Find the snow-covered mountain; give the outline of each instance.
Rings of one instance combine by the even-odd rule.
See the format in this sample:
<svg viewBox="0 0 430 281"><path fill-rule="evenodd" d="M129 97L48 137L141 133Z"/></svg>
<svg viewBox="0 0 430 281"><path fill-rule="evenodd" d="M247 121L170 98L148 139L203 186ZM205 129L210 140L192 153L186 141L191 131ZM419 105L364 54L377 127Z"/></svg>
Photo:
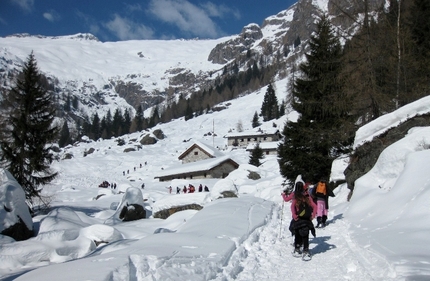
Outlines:
<svg viewBox="0 0 430 281"><path fill-rule="evenodd" d="M347 31L354 28L354 23L339 11L333 1L325 0L301 0L287 9L267 18L261 25L251 23L244 27L240 34L214 40L138 40L115 42L101 42L91 34L80 34L56 37L34 36L27 34L19 34L0 39L0 87L7 89L11 87L11 79L20 69L29 54L33 51L41 72L45 74L52 85L59 105L63 105L69 98L76 99L80 102L72 114L81 118L89 118L96 112L102 117L111 107L128 108L132 114L140 104L145 110L155 105L175 101L181 93L185 98L192 93L210 87L218 77L222 78L224 67L233 64L239 65L241 71L246 70L254 59L260 66L273 65L277 68L274 79L278 79L287 76L293 64L300 60L306 48L306 42L314 27L313 24L318 14L328 13L340 30ZM358 17L361 11L359 5L355 5L343 0L340 7ZM379 7L383 0L371 1L371 8Z"/></svg>

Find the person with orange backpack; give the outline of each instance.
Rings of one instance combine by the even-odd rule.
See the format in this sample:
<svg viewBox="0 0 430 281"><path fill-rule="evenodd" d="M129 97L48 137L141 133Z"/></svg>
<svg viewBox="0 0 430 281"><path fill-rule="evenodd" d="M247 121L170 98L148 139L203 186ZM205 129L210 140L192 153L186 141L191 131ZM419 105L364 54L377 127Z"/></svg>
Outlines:
<svg viewBox="0 0 430 281"><path fill-rule="evenodd" d="M327 180L321 179L315 186L312 190L312 197L316 199L317 211L317 228L323 227L327 226L326 225L328 214L329 205L328 202L328 197L335 197L334 193L333 192L328 185L326 181Z"/></svg>

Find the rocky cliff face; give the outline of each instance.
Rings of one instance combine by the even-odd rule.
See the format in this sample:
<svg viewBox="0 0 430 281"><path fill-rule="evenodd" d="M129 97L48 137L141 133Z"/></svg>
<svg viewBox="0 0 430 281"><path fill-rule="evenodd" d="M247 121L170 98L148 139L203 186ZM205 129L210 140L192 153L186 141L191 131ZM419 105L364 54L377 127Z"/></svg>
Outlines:
<svg viewBox="0 0 430 281"><path fill-rule="evenodd" d="M250 24L242 29L242 31L239 35L234 38L222 43L218 44L210 53L208 60L214 63L219 64L224 64L232 60L236 59L243 53L252 48L253 44L258 40L259 40L264 36L260 28L257 24Z"/></svg>

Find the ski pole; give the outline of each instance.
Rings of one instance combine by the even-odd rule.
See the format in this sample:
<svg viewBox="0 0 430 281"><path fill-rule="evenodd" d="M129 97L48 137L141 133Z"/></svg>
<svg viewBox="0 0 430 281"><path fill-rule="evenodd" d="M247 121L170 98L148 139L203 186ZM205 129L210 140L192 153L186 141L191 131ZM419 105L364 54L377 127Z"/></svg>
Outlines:
<svg viewBox="0 0 430 281"><path fill-rule="evenodd" d="M283 213L284 207L284 199L282 203L281 216L280 231L279 238L280 236L280 240L282 240L281 232L282 230Z"/></svg>

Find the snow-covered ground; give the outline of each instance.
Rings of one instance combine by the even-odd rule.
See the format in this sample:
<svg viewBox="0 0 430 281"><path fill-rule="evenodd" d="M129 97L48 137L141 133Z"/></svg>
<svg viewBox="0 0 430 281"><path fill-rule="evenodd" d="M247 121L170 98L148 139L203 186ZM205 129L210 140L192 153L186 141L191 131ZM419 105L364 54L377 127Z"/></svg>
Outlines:
<svg viewBox="0 0 430 281"><path fill-rule="evenodd" d="M81 143L64 151L74 155L73 159L55 162L53 167L59 171L59 177L44 189L44 193L51 196L52 210L47 214L33 218L37 236L26 241L14 242L0 235L0 280L274 280L430 280L429 232L430 228L430 128L415 128L403 139L385 150L372 170L357 181L352 201L347 202L348 189L343 184L335 190L336 198L331 198L328 226L324 229L318 229L316 237L310 239L310 248L314 258L308 263L292 256L292 238L288 230L291 215L289 203L283 203L280 195L283 187L276 156L267 156L260 167L248 166L249 154L243 149L233 149L226 147L227 140L222 137L236 128L239 121L249 130L255 110L259 113L265 90L261 90L228 103L228 109L200 116L187 121L179 120L157 126L167 135L165 139L136 151L124 153L124 149L135 146L145 132L124 136L126 145L120 146L113 140ZM222 180L176 180L172 182L159 182L153 178L161 170L182 165L177 157L190 146L194 139L220 149L241 165L238 169ZM140 191L149 218L131 222L122 222L114 218L128 188ZM151 218L152 211L172 206L179 202L198 202L205 207L200 211L190 210L178 212L164 220ZM175 194L174 189L190 183L207 185L211 192L191 194ZM366 140L378 133L381 122L376 120L360 131L357 140ZM281 119L264 123L261 128L272 128L275 123L280 130L287 118L297 118L294 113ZM383 125L395 124L410 113L386 115ZM239 197L218 199L219 192L224 189L237 189ZM275 84L278 100L285 99L286 79ZM332 177L339 177L345 167L345 161L338 161L333 167ZM103 180L117 184L117 189L98 188ZM261 179L253 180L248 178L249 171L259 172ZM94 152L84 157L84 152L94 147ZM417 102L430 104L429 98ZM214 130L215 136L204 136ZM168 189L170 185L174 188L171 195ZM108 242L96 245L94 241Z"/></svg>

